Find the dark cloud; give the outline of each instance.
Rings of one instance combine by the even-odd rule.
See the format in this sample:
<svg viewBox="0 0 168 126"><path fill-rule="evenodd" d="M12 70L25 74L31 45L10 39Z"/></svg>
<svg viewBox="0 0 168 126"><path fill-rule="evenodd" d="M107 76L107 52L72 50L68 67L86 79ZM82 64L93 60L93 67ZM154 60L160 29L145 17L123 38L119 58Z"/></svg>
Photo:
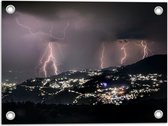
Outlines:
<svg viewBox="0 0 168 126"><path fill-rule="evenodd" d="M35 76L29 68L34 69L38 62L40 57L45 49L47 42L54 42L56 47L59 45L62 49L64 54L60 55L60 52L55 52L59 61L59 67L60 71L65 71L74 68L99 68L99 58L102 42L106 42L106 51L108 52L107 57L109 57L107 60L109 66L120 65L119 61L122 54L121 49L121 43L117 44L117 40L123 39L135 43L140 40L147 40L154 54L166 53L167 22L166 11L160 16L156 16L153 11L155 6L162 6L164 10L167 10L167 3L120 3L86 2L16 2L6 1L2 3L2 17L3 15L2 23L3 33L2 31L3 51L3 65L4 71L15 68L28 73L33 77ZM128 50L132 54L129 59L125 64L129 64L139 60L141 53L140 48L139 52L133 53L131 52L138 50L138 47L134 47L135 45L128 44ZM16 13L12 15L8 15L5 11L5 7L10 4L13 4L16 8ZM18 19L22 25L32 28L28 30L18 25L15 19ZM26 79L27 76L23 78ZM138 57L136 58L131 57Z"/></svg>
<svg viewBox="0 0 168 126"><path fill-rule="evenodd" d="M24 14L32 15L46 21L50 21L50 24L55 22L60 23L64 23L68 20L73 26L72 28L78 30L82 30L87 32L90 31L94 32L95 31L100 33L97 35L104 39L110 38L108 39L129 38L145 38L149 37L154 34L152 27L157 27L157 31L162 31L167 29L163 27L167 23L162 21L162 20L166 21L166 12L160 16L156 16L153 12L154 7L160 5L166 10L166 3L101 3L103 2L95 3L96 2L84 3L80 2L80 3L73 2L67 3L69 2L56 2L58 3L52 2L25 2L4 2L2 7L6 7L9 3L15 5L18 11ZM5 16L6 14L4 11L3 13ZM51 37L52 41L54 38ZM162 33L165 35L167 33ZM159 37L155 39L160 39ZM52 31L55 32L57 31Z"/></svg>

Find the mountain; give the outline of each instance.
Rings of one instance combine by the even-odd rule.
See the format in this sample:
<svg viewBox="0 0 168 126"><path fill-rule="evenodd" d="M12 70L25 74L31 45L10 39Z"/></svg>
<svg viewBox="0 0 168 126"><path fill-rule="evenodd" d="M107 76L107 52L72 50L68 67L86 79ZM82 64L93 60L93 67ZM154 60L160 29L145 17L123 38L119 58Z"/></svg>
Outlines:
<svg viewBox="0 0 168 126"><path fill-rule="evenodd" d="M86 69L78 71L77 70L73 70L62 73L61 74L45 78L38 78L26 80L11 91L3 94L3 102L25 102L42 103L49 104L78 105L84 105L82 104L88 105L105 104L122 105L139 101L143 101L143 100L147 101L151 99L159 99L166 98L167 76L166 72L167 68L167 55L157 55L149 57L142 60L131 65L126 66L122 67L112 67L104 69L98 70L90 70Z"/></svg>
<svg viewBox="0 0 168 126"><path fill-rule="evenodd" d="M155 56L151 56L144 59L133 64L127 66L123 68L120 72L127 73L133 73L131 74L135 73L133 74L138 73L159 73L166 74L167 72L167 55L153 55Z"/></svg>

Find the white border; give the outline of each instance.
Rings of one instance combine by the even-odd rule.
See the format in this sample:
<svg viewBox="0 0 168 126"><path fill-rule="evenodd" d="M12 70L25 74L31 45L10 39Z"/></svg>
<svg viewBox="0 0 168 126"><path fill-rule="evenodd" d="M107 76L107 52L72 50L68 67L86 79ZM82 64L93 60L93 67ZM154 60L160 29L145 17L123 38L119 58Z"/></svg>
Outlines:
<svg viewBox="0 0 168 126"><path fill-rule="evenodd" d="M112 124L38 124L34 125L34 124L30 126L38 126L42 125L51 126L49 125L63 126L67 125L72 126L79 126L83 125L90 126L97 126L97 125L101 126L108 125L118 126L122 125L127 126L133 125L132 126L136 125L143 126L147 125L150 126L159 126L161 125L166 126L166 125L168 126L168 123L129 123L123 124L117 123L119 124L110 123ZM62 1L66 2L70 1L77 2L167 2L168 0L104 0L106 1L100 0L47 0L50 1ZM1 32L2 28L1 27L2 23L0 26L1 31L0 29L0 39L1 37L0 42L0 85L2 81L2 57L1 52L2 52L1 48L2 50L2 45L1 41L2 39L1 34L2 36L2 30ZM2 109L1 102L2 100L1 93L0 94L0 100L1 98L0 105L0 118L1 122L0 125L2 125L1 114L2 116ZM2 0L0 1L0 5L1 9L0 10L0 21L2 22L1 16L2 18L2 11L1 13L2 7ZM46 0L23 0L26 1L48 1ZM3 1L14 1L12 0L3 0ZM167 45L167 53L168 51L168 43ZM20 123L20 126L27 126L25 125L21 125ZM1 85L0 87L0 92L1 92ZM11 125L14 126L19 126L17 125ZM167 59L167 64L168 62L168 57ZM14 0L17 1L21 1L19 0ZM167 28L168 30L168 26L167 24ZM167 40L168 42L168 37ZM168 85L167 88L168 90ZM5 125L8 126L10 125ZM167 69L168 71L168 68ZM168 110L167 111L168 113Z"/></svg>

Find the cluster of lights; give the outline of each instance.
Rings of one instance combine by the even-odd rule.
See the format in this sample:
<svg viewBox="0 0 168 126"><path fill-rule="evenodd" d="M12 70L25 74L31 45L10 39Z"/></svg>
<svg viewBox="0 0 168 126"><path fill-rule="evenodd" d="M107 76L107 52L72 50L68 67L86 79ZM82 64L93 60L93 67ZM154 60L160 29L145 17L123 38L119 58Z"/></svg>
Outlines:
<svg viewBox="0 0 168 126"><path fill-rule="evenodd" d="M130 80L129 78L130 85L128 86L122 86L110 88L102 89L98 89L96 93L97 93L98 101L99 101L105 104L112 104L119 105L123 103L123 101L126 101L139 98L140 97L149 96L152 92L156 92L159 91L159 87L163 82L167 82L159 79L163 76L160 74L156 74L156 73L154 74L150 74L146 75L138 74L133 75L129 74ZM145 82L147 81L151 81L151 84ZM116 77L117 79L119 78L117 77ZM141 83L138 83L139 82Z"/></svg>
<svg viewBox="0 0 168 126"><path fill-rule="evenodd" d="M83 78L73 78L65 76L61 77L57 77L57 78L53 80L48 78L45 78L42 82L43 87L41 89L40 87L41 95L41 96L48 95L56 95L60 93L61 92L66 91L64 90L69 89L76 85L80 86L78 87L83 87L82 85L89 81L91 79ZM45 90L46 88L50 88L58 90L52 93L50 93ZM66 75L70 75L69 76L74 74L78 71L74 70L72 70L67 73L66 74ZM67 90L70 92L76 93L77 94L81 94L78 92L76 92L72 90ZM45 86L48 85L49 85L49 87ZM83 71L82 69L81 74ZM34 82L34 80L31 81ZM89 73L88 74L89 76Z"/></svg>
<svg viewBox="0 0 168 126"><path fill-rule="evenodd" d="M86 99L84 104L89 104L96 105L97 103L108 104L120 105L127 101L139 98L145 97L150 95L154 92L158 92L160 88L160 85L167 82L166 80L163 80L163 76L160 74L155 73L153 74L128 74L128 76L124 75L119 75L109 74L104 78L108 80L108 82L101 82L96 80L94 83L95 85L96 83L95 90L88 93L86 90L86 93L81 93L78 89L78 91L75 89L83 88L87 87L86 83L91 80L92 76L102 75L102 70L93 71L89 70L83 70L79 71L73 70L63 74L65 75L58 76L55 78L46 78L41 80L33 79L29 82L28 80L27 83L33 83L30 85L23 85L25 84L19 85L24 87L27 91L34 91L35 88L39 89L40 93L38 96L51 96L60 95L58 94L65 91L65 90L71 93L75 93L74 99L72 103L69 104L80 104L83 99ZM12 89L16 88L16 84L14 83L4 83L2 87L5 91L7 88ZM70 75L75 75L73 74L79 75L79 72L84 73L82 77L77 76L77 77ZM125 83L117 83L124 77L125 79ZM36 82L41 84L40 86L35 84L37 83Z"/></svg>
<svg viewBox="0 0 168 126"><path fill-rule="evenodd" d="M5 92L12 93L12 90L16 89L16 83L9 83L6 82L2 83L2 92L5 93Z"/></svg>
<svg viewBox="0 0 168 126"><path fill-rule="evenodd" d="M92 77L93 76L98 76L102 74L102 72L96 71L88 71L88 76Z"/></svg>
<svg viewBox="0 0 168 126"><path fill-rule="evenodd" d="M121 105L123 102L135 99L144 97L145 96L150 96L151 93L159 91L159 86L164 82L166 82L166 80L160 80L161 74L156 74L156 73L154 74L149 74L145 75L141 74L129 74L129 81L127 81L131 84L127 86L123 85L119 86L114 86L107 88L101 88L103 87L107 87L107 83L104 83L104 82L97 85L97 89L94 93L87 94L89 93L84 94L80 94L80 95L76 97L73 103L75 103L77 104L80 99L83 98L93 97L97 99L98 102L92 104L95 105L99 102L103 103L104 104L108 104ZM119 78L119 76L108 76L108 78L112 77L112 80L118 80ZM146 81L151 81L151 83L146 83ZM140 83L137 82L139 81Z"/></svg>
<svg viewBox="0 0 168 126"><path fill-rule="evenodd" d="M35 88L35 86L33 86L21 85L23 87L28 91L33 91Z"/></svg>
<svg viewBox="0 0 168 126"><path fill-rule="evenodd" d="M98 101L99 101L105 104L111 104L120 105L124 99L124 95L126 91L128 88L129 87L121 86L119 87L110 88L104 89L98 89L96 94L97 94Z"/></svg>
<svg viewBox="0 0 168 126"><path fill-rule="evenodd" d="M88 98L92 97L96 98L96 95L94 94L88 93L84 93L86 94L81 94L77 96L73 102L73 104L77 104L80 99L83 98Z"/></svg>

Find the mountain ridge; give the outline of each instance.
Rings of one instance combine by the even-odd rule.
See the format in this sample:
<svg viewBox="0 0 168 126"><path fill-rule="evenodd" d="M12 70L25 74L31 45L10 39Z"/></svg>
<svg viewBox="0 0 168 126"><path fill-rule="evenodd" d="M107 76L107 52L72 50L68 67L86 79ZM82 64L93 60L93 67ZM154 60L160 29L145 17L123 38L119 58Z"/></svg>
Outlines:
<svg viewBox="0 0 168 126"><path fill-rule="evenodd" d="M115 67L107 68L100 70L96 70L70 71L62 73L58 75L45 78L40 78L30 79L16 86L16 88L10 93L6 93L4 99L3 97L3 102L10 102L14 101L19 102L25 102L30 101L36 103L59 104L96 104L94 103L111 104L119 105L128 100L122 98L122 94L125 98L128 96L132 97L132 91L135 96L134 99L141 99L158 98L165 97L165 90L167 79L166 73L167 63L167 55L153 55L155 56L148 57L131 65L119 67ZM111 96L111 100L107 99ZM136 92L143 92L137 94ZM144 92L141 91L142 88ZM160 93L163 91L164 93Z"/></svg>
<svg viewBox="0 0 168 126"><path fill-rule="evenodd" d="M159 55L154 55L146 58L130 65L125 66L121 72L130 73L161 73L166 74L167 72L167 56L166 54L163 54ZM160 64L161 63L163 64Z"/></svg>

